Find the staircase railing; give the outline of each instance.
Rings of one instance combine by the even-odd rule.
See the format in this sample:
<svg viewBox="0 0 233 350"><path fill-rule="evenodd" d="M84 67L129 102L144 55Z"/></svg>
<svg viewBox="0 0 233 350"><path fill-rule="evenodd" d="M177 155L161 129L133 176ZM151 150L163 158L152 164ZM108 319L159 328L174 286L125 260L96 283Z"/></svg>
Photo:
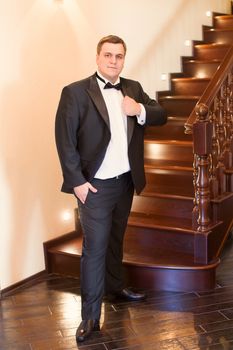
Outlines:
<svg viewBox="0 0 233 350"><path fill-rule="evenodd" d="M185 124L185 133L193 135L194 171L193 181L195 197L194 198L193 221L193 227L201 232L208 231L210 225L214 223L214 216L210 207L211 200L218 198L222 198L230 192L233 192L233 46L231 46L220 65L208 86Z"/></svg>

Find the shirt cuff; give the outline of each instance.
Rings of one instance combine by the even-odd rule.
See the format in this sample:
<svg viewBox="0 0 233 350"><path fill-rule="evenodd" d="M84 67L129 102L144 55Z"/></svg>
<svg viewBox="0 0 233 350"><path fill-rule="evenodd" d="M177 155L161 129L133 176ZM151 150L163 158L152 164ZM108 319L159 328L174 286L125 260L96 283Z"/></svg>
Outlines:
<svg viewBox="0 0 233 350"><path fill-rule="evenodd" d="M146 121L146 111L144 106L140 103L139 103L141 107L141 111L140 115L135 116L137 117L137 121L140 125L144 125Z"/></svg>

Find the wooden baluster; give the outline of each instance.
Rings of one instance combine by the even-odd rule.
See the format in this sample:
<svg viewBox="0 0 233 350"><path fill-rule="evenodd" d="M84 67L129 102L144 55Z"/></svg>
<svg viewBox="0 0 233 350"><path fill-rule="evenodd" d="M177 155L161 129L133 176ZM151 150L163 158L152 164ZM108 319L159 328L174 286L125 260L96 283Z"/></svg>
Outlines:
<svg viewBox="0 0 233 350"><path fill-rule="evenodd" d="M229 81L229 106L230 124L230 148L233 155L233 70L229 73L228 77ZM233 160L232 161L233 163Z"/></svg>
<svg viewBox="0 0 233 350"><path fill-rule="evenodd" d="M196 112L198 116L197 122L193 126L194 152L196 154L197 162L197 170L196 191L195 195L198 208L198 231L202 232L207 231L210 223L209 213L210 207L210 189L209 176L210 162L209 155L211 154L212 146L212 123L208 119L208 113L209 111L207 105L201 104L196 106Z"/></svg>
<svg viewBox="0 0 233 350"><path fill-rule="evenodd" d="M230 164L231 170L233 170L233 67L232 69L228 75L228 83L229 81L228 88L228 112L230 127L229 125L230 130L230 134L229 138L230 138L229 146L231 154L232 155L231 158ZM233 176L232 172L229 174L228 183L228 191L233 192Z"/></svg>
<svg viewBox="0 0 233 350"><path fill-rule="evenodd" d="M213 130L212 143L212 153L210 156L210 192L211 198L214 198L218 196L219 189L217 176L216 175L216 169L219 151L219 145L216 134L216 120L215 107L214 110L209 112L209 118L212 123Z"/></svg>
<svg viewBox="0 0 233 350"><path fill-rule="evenodd" d="M193 202L194 206L192 213L192 228L196 230L198 227L199 207L199 197L197 185L198 172L197 163L197 156L198 155L194 154L193 169L193 182L194 192L195 194Z"/></svg>
<svg viewBox="0 0 233 350"><path fill-rule="evenodd" d="M210 195L209 182L209 163L208 156L204 155L200 156L198 156L198 163L197 161L198 170L197 187L199 196L198 205L199 210L198 225L198 231L202 232L206 231L208 227L210 222L209 213Z"/></svg>
<svg viewBox="0 0 233 350"><path fill-rule="evenodd" d="M218 139L220 151L219 152L218 159L218 163L216 168L216 172L219 184L219 194L221 195L226 192L226 177L225 170L226 170L224 162L224 152L225 138L224 121L223 117L224 113L224 104L223 89L223 85L220 90L219 98L218 119Z"/></svg>
<svg viewBox="0 0 233 350"><path fill-rule="evenodd" d="M226 85L224 93L225 93L225 124L226 138L224 154L224 162L227 169L231 168L232 166L232 154L231 143L232 139L231 130L231 123L230 104L230 96L232 92L230 89L230 75L229 73L226 81Z"/></svg>

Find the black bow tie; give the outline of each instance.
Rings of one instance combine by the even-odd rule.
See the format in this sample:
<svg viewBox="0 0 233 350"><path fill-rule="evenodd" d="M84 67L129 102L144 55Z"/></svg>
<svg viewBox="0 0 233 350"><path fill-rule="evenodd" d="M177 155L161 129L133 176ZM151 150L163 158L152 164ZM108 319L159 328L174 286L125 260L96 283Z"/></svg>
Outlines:
<svg viewBox="0 0 233 350"><path fill-rule="evenodd" d="M114 88L118 90L121 90L121 83L116 84L114 85L109 82L104 86L104 89L107 89Z"/></svg>
<svg viewBox="0 0 233 350"><path fill-rule="evenodd" d="M101 78L96 72L96 77L104 83L105 83L104 89L107 89L114 88L118 90L121 90L121 84L119 81L119 83L114 85L109 82L107 84L103 78Z"/></svg>

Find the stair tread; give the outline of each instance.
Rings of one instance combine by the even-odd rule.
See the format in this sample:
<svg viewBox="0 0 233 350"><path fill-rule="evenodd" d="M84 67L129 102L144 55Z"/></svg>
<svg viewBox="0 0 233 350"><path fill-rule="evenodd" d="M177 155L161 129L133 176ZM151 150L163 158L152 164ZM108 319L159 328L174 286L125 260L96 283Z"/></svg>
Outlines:
<svg viewBox="0 0 233 350"><path fill-rule="evenodd" d="M225 20L229 19L233 19L233 15L229 14L230 15L219 15L213 16L217 19L221 19Z"/></svg>
<svg viewBox="0 0 233 350"><path fill-rule="evenodd" d="M169 216L164 216L152 214L141 213L135 212L131 212L129 217L128 224L132 226L142 227L163 229L164 230L171 229L175 231L181 231L186 234L191 233L192 235L195 231L192 228L192 221L190 217L190 219L184 218L180 218Z"/></svg>
<svg viewBox="0 0 233 350"><path fill-rule="evenodd" d="M213 42L215 43L195 44L195 47L200 48L217 48L215 47L222 48L230 48L231 45L230 44L218 43L217 43Z"/></svg>
<svg viewBox="0 0 233 350"><path fill-rule="evenodd" d="M207 81L207 82L211 80L210 78L193 77L192 77L183 77L179 78L173 78L172 81L185 82L194 81L192 82L203 81Z"/></svg>
<svg viewBox="0 0 233 350"><path fill-rule="evenodd" d="M170 251L166 249L156 249L156 246L152 256L147 255L142 258L137 255L134 255L131 253L124 252L123 263L126 264L150 268L177 269L187 270L191 269L196 270L208 269L211 267L219 264L219 258L207 264L195 263L192 255L181 252L176 252ZM142 261L138 260L141 258Z"/></svg>
<svg viewBox="0 0 233 350"><path fill-rule="evenodd" d="M151 135L151 134L147 136L144 141L146 143L150 143L163 144L183 146L192 147L193 145L193 141L191 140L180 140L174 139L176 140L170 139L161 139L157 140L156 138L150 137L154 135Z"/></svg>
<svg viewBox="0 0 233 350"><path fill-rule="evenodd" d="M233 30L233 28L213 28L209 29L205 29L205 32L232 32Z"/></svg>
<svg viewBox="0 0 233 350"><path fill-rule="evenodd" d="M167 99L176 100L182 99L185 100L197 100L201 97L200 96L190 95L167 95L165 96L160 96L159 99L162 100L169 100Z"/></svg>
<svg viewBox="0 0 233 350"><path fill-rule="evenodd" d="M188 117L189 116L178 115L172 114L174 115L169 115L168 117L168 121L177 121L185 123L187 121ZM145 131L146 132L151 129L155 129L158 130L158 126L154 125L155 126L151 125L149 127L148 125ZM161 127L165 126L167 123L161 126Z"/></svg>
<svg viewBox="0 0 233 350"><path fill-rule="evenodd" d="M155 191L151 190L144 190L141 195L144 196L156 198L167 199L165 198L176 199L182 199L189 200L193 201L193 196L184 195L180 193L178 194L166 193Z"/></svg>
<svg viewBox="0 0 233 350"><path fill-rule="evenodd" d="M50 252L55 253L60 253L72 255L76 255L81 256L82 248L82 236L78 235L80 236L77 235L77 237L69 239L68 238L65 242L57 244L47 250Z"/></svg>
<svg viewBox="0 0 233 350"><path fill-rule="evenodd" d="M170 170L168 169L177 170L184 170L193 171L192 162L185 161L169 160L163 160L149 159L145 159L145 168L151 169L156 168L154 169L159 169Z"/></svg>
<svg viewBox="0 0 233 350"><path fill-rule="evenodd" d="M172 120L177 121L175 120L180 121L186 121L188 118L188 116L184 116L180 115L182 116L178 115L169 115L168 118L168 120Z"/></svg>
<svg viewBox="0 0 233 350"><path fill-rule="evenodd" d="M219 63L222 61L218 59L205 59L207 60L201 59L202 60L198 59L192 58L190 59L185 59L184 63L199 63L197 64L201 63L199 64L206 63Z"/></svg>

